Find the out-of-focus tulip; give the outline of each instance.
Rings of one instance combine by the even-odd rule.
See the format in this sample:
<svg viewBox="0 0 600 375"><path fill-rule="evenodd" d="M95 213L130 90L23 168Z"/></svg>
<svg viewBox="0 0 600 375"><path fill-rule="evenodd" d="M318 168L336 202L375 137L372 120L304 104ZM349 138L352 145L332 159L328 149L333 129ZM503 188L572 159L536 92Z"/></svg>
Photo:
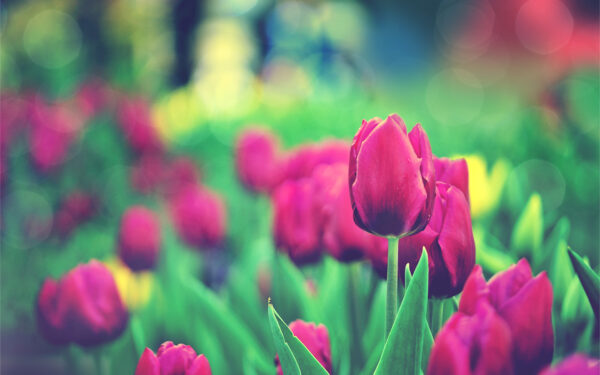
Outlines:
<svg viewBox="0 0 600 375"><path fill-rule="evenodd" d="M447 183L456 187L462 191L468 202L469 200L469 176L467 163L465 159L458 159L440 158L434 157L434 161L436 180Z"/></svg>
<svg viewBox="0 0 600 375"><path fill-rule="evenodd" d="M465 285L459 307L459 312L473 315L479 303L489 303L507 324L510 329L513 343L512 353L515 372L525 374L536 373L549 364L553 357L554 336L552 322L552 303L553 297L552 286L545 272L533 277L527 260L523 259L505 271L497 274L486 284L480 267L476 266Z"/></svg>
<svg viewBox="0 0 600 375"><path fill-rule="evenodd" d="M51 342L58 344L67 344L72 342L84 346L91 346L103 344L116 338L124 331L128 321L128 313L120 296L111 272L100 262L93 260L86 264L80 265L71 270L58 281L51 279L46 279L42 286L37 299L37 314L39 326L43 335Z"/></svg>
<svg viewBox="0 0 600 375"><path fill-rule="evenodd" d="M6 153L6 149L10 147L14 139L25 127L27 119L27 108L26 101L24 100L16 93L5 91L0 94L0 134L2 135L0 138L0 149L4 153Z"/></svg>
<svg viewBox="0 0 600 375"><path fill-rule="evenodd" d="M146 348L141 356L134 375L211 375L211 370L210 365L206 357L202 354L198 355L192 347L187 345L181 344L175 345L170 341L161 344L156 354L151 349Z"/></svg>
<svg viewBox="0 0 600 375"><path fill-rule="evenodd" d="M350 144L342 140L327 140L320 143L303 145L287 153L282 163L282 176L280 176L282 181L289 180L296 180L310 177L316 168L320 165L327 165L339 163L348 163L348 157L350 148Z"/></svg>
<svg viewBox="0 0 600 375"><path fill-rule="evenodd" d="M597 375L600 371L600 362L598 359L590 358L583 354L576 353L570 356L551 368L548 368L541 372L540 375Z"/></svg>
<svg viewBox="0 0 600 375"><path fill-rule="evenodd" d="M321 255L321 235L322 231L320 214L315 203L315 187L311 179L301 179L301 180L285 182L276 189L273 195L274 217L274 237L277 248L285 251L296 264L310 263L318 260Z"/></svg>
<svg viewBox="0 0 600 375"><path fill-rule="evenodd" d="M364 122L355 136L350 153L349 176L350 192L355 221L358 226L371 233L382 236L405 236L417 233L425 228L431 216L435 194L435 172L431 150L427 136L419 124L409 134L402 119L394 113L385 120L375 118Z"/></svg>
<svg viewBox="0 0 600 375"><path fill-rule="evenodd" d="M320 165L314 172L312 178L317 190L316 196L318 208L321 212L323 223L323 246L330 255L339 260L347 262L356 260L381 248L387 253L387 241L383 238L368 233L359 228L353 221L353 215L347 183L348 168L347 163L338 163L331 165Z"/></svg>
<svg viewBox="0 0 600 375"><path fill-rule="evenodd" d="M479 155L469 155L464 157L468 165L469 175L469 188L471 211L473 218L481 217L493 210L497 207L507 178L509 173L509 166L507 162L502 159L495 162L490 172L488 173L485 159Z"/></svg>
<svg viewBox="0 0 600 375"><path fill-rule="evenodd" d="M185 188L172 198L170 204L171 216L178 234L187 245L199 249L215 247L222 243L225 235L227 219L225 206L221 197L216 193L204 187L196 185Z"/></svg>
<svg viewBox="0 0 600 375"><path fill-rule="evenodd" d="M117 257L115 256L103 262L113 275L118 289L121 296L128 309L135 310L144 306L148 303L152 294L158 291L154 281L154 276L152 272L134 272Z"/></svg>
<svg viewBox="0 0 600 375"><path fill-rule="evenodd" d="M166 175L165 180L165 192L167 197L171 197L188 187L196 185L201 182L201 174L193 160L186 157L177 157L169 162L167 171L165 171Z"/></svg>
<svg viewBox="0 0 600 375"><path fill-rule="evenodd" d="M134 271L148 270L154 268L156 263L161 246L161 236L159 220L152 211L142 206L133 206L126 211L122 217L119 235L119 255L123 262Z"/></svg>
<svg viewBox="0 0 600 375"><path fill-rule="evenodd" d="M452 375L469 375L473 374L506 375L513 374L511 333L507 324L494 310L489 304L479 304L471 314L460 312L455 313L446 323L436 337L430 356L427 373L429 375L447 374Z"/></svg>
<svg viewBox="0 0 600 375"><path fill-rule="evenodd" d="M54 221L56 230L62 238L69 236L72 231L79 225L88 220L95 214L97 205L96 200L92 195L82 191L74 191L65 198L61 204L55 216Z"/></svg>
<svg viewBox="0 0 600 375"><path fill-rule="evenodd" d="M157 192L160 188L164 180L167 173L165 164L161 156L159 155L149 153L142 155L132 167L130 178L132 187L137 191L146 194Z"/></svg>
<svg viewBox="0 0 600 375"><path fill-rule="evenodd" d="M317 325L313 323L308 323L301 320L297 320L289 324L289 327L292 332L306 347L309 351L319 362L330 375L332 372L331 351L329 337L327 328L321 324ZM275 359L278 375L284 375L277 355Z"/></svg>
<svg viewBox="0 0 600 375"><path fill-rule="evenodd" d="M279 163L279 142L273 134L265 130L257 129L248 129L241 134L237 141L235 154L237 174L244 186L251 191L262 193L267 193L271 191L278 182L281 173Z"/></svg>
<svg viewBox="0 0 600 375"><path fill-rule="evenodd" d="M400 239L398 246L398 263L400 271L404 270L405 265L409 262L411 270L415 269L424 246L427 250L429 261L429 296L445 298L456 295L461 291L475 263L475 246L468 203L462 192L457 187L438 181L436 199L432 216L430 222L422 232ZM387 249L379 247L379 253L371 253L374 257L373 264L380 275L385 278L387 266ZM400 277L403 281L404 273L399 271Z"/></svg>
<svg viewBox="0 0 600 375"><path fill-rule="evenodd" d="M123 100L118 110L118 120L121 127L128 142L134 151L140 154L147 153L159 153L163 151L163 145L158 133L153 124L151 115L149 105L143 98L129 98Z"/></svg>

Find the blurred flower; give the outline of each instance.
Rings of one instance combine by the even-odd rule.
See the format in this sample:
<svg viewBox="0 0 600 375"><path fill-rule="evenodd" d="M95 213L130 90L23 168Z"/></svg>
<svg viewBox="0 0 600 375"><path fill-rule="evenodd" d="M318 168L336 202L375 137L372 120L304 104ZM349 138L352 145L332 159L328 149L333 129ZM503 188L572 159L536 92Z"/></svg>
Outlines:
<svg viewBox="0 0 600 375"><path fill-rule="evenodd" d="M142 206L132 206L123 215L120 226L118 250L120 257L125 264L134 271L148 270L154 268L156 263L161 246L161 229L158 219L152 211Z"/></svg>
<svg viewBox="0 0 600 375"><path fill-rule="evenodd" d="M5 91L0 94L0 152L6 154L7 149L11 146L15 138L25 127L27 120L27 106L25 102L18 93Z"/></svg>
<svg viewBox="0 0 600 375"><path fill-rule="evenodd" d="M441 182L437 182L437 192L431 219L425 229L417 234L401 238L398 245L398 263L400 270L399 275L402 281L404 277L404 267L408 262L413 273L419 259L424 246L427 250L429 261L429 295L433 297L444 298L453 296L461 292L466 281L475 263L475 246L468 203L460 190L454 186ZM386 277L387 263L387 249L380 245L378 253L371 253L372 262L376 270L382 277Z"/></svg>
<svg viewBox="0 0 600 375"><path fill-rule="evenodd" d="M134 272L117 257L112 257L103 263L112 273L120 293L127 307L131 310L136 310L146 305L150 299L152 293L157 290L154 280L154 275L150 272Z"/></svg>
<svg viewBox="0 0 600 375"><path fill-rule="evenodd" d="M323 142L314 144L305 144L297 148L286 153L282 167L282 181L290 179L295 180L303 178L310 177L314 171L316 167L323 164L328 165L338 163L348 163L350 149L350 145L346 141L340 140L328 140Z"/></svg>
<svg viewBox="0 0 600 375"><path fill-rule="evenodd" d="M312 178L315 184L317 191L316 195L318 208L320 209L323 220L323 246L330 255L339 260L348 262L360 259L365 255L375 252L379 249L383 249L387 255L387 241L380 237L372 235L359 228L354 222L347 182L348 172L348 166L346 162L329 165L322 165L316 168Z"/></svg>
<svg viewBox="0 0 600 375"><path fill-rule="evenodd" d="M175 143L187 135L202 124L203 117L206 117L205 109L199 96L190 87L186 87L175 90L169 93L153 106L152 111L152 116L158 132L165 142L170 144Z"/></svg>
<svg viewBox="0 0 600 375"><path fill-rule="evenodd" d="M109 101L109 89L107 83L97 77L92 77L84 82L77 91L75 95L75 99L78 108L85 117L89 118L94 116L104 109Z"/></svg>
<svg viewBox="0 0 600 375"><path fill-rule="evenodd" d="M459 159L439 158L434 156L434 163L436 180L444 182L454 186L461 190L468 202L469 202L469 174L467 162L464 158Z"/></svg>
<svg viewBox="0 0 600 375"><path fill-rule="evenodd" d="M83 191L74 191L67 195L61 203L59 208L55 215L54 221L55 229L61 238L65 238L69 236L76 227L88 220L95 214L97 207L96 198L90 194Z"/></svg>
<svg viewBox="0 0 600 375"><path fill-rule="evenodd" d="M552 286L545 272L534 278L527 260L523 259L507 270L497 274L486 284L481 267L476 266L465 284L458 311L462 313L471 315L476 313L479 304L490 304L509 327L512 339L512 355L515 372L525 374L536 373L549 364L552 360L554 344L554 337L552 321L552 303L553 297Z"/></svg>
<svg viewBox="0 0 600 375"><path fill-rule="evenodd" d="M474 311L468 314L460 311L451 316L437 335L431 352L427 371L427 375L449 374L454 375L489 374L506 375L513 374L511 338L509 327L490 305L484 304L479 304Z"/></svg>
<svg viewBox="0 0 600 375"><path fill-rule="evenodd" d="M182 344L174 345L172 341L167 341L160 346L156 354L151 349L146 348L141 356L136 368L135 375L211 375L211 370L210 365L207 359L203 354L197 355L194 349L190 346Z"/></svg>
<svg viewBox="0 0 600 375"><path fill-rule="evenodd" d="M146 194L157 192L165 179L166 169L162 156L151 153L141 155L134 165L132 166L130 178L132 187L137 191Z"/></svg>
<svg viewBox="0 0 600 375"><path fill-rule="evenodd" d="M323 324L308 323L301 320L297 320L289 324L289 328L297 339L304 344L309 351L319 362L330 375L332 372L331 350L328 332L327 328ZM275 361L278 375L284 375L277 355Z"/></svg>
<svg viewBox="0 0 600 375"><path fill-rule="evenodd" d="M247 189L254 192L267 193L271 191L278 182L280 172L279 165L279 142L275 135L268 131L256 128L251 128L242 132L237 141L235 158L238 177Z"/></svg>
<svg viewBox="0 0 600 375"><path fill-rule="evenodd" d="M170 200L170 208L172 219L178 234L185 243L190 246L199 249L215 247L221 244L225 235L227 221L226 210L223 200L218 194L204 187L196 185L186 187Z"/></svg>
<svg viewBox="0 0 600 375"><path fill-rule="evenodd" d="M124 331L128 321L128 313L122 301L111 273L105 266L96 260L92 260L87 264L80 265L71 270L58 281L48 278L44 282L37 298L37 316L40 329L42 333L50 342L58 344L67 344L71 342L84 346L93 346L105 343L118 337Z"/></svg>
<svg viewBox="0 0 600 375"><path fill-rule="evenodd" d="M285 251L296 264L303 264L317 261L321 255L321 218L315 203L315 187L310 179L302 179L295 181L286 181L274 191L272 199L274 210L274 217L273 232L277 248Z"/></svg>
<svg viewBox="0 0 600 375"><path fill-rule="evenodd" d="M474 218L479 218L490 212L496 208L500 200L503 188L509 173L509 165L505 160L501 159L495 162L489 174L488 175L485 159L479 155L478 154L463 156L468 165L469 177L469 186L471 213Z"/></svg>
<svg viewBox="0 0 600 375"><path fill-rule="evenodd" d="M163 150L163 145L152 120L149 104L145 99L132 97L128 98L123 98L118 109L118 121L126 139L134 151L139 154L148 153L161 153Z"/></svg>
<svg viewBox="0 0 600 375"><path fill-rule="evenodd" d="M165 194L169 197L173 197L181 191L191 186L193 186L201 182L201 174L198 169L198 168L193 160L182 156L169 161L167 170L165 172L166 175L165 180Z"/></svg>
<svg viewBox="0 0 600 375"><path fill-rule="evenodd" d="M364 122L354 138L350 154L349 180L352 205L356 224L368 232L382 236L404 236L414 234L423 230L429 221L433 208L435 193L435 172L432 155L427 135L419 124L408 134L403 120L395 113L384 120L376 118Z"/></svg>
<svg viewBox="0 0 600 375"><path fill-rule="evenodd" d="M540 373L540 375L597 375L600 371L600 360L588 357L584 354L577 353L568 357L551 368L549 367Z"/></svg>

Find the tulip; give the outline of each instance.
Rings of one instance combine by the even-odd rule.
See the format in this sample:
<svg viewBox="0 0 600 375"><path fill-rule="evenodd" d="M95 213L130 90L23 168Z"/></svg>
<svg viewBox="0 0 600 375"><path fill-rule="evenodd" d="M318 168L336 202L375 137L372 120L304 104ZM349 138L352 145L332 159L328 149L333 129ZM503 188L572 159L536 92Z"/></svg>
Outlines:
<svg viewBox="0 0 600 375"><path fill-rule="evenodd" d="M198 355L192 347L187 345L181 344L175 345L170 341L161 344L156 354L151 349L146 348L139 360L135 373L135 375L211 375L211 370L210 365L206 357L202 354Z"/></svg>
<svg viewBox="0 0 600 375"><path fill-rule="evenodd" d="M186 245L199 249L215 247L221 244L224 238L225 234L227 219L225 206L221 197L214 192L204 187L197 185L193 185L183 189L171 199L170 206L171 215L177 232Z"/></svg>
<svg viewBox="0 0 600 375"><path fill-rule="evenodd" d="M430 222L424 230L417 234L399 239L398 247L398 263L402 281L404 277L404 267L408 263L414 272L423 248L427 250L429 261L429 296L443 298L454 296L461 291L475 263L475 244L472 230L469 205L463 193L457 187L441 182L437 182L437 192L432 216ZM379 252L371 252L372 262L379 275L385 277L387 265L387 250L379 246Z"/></svg>
<svg viewBox="0 0 600 375"><path fill-rule="evenodd" d="M158 191L165 178L167 172L163 159L158 155L150 153L141 156L133 166L131 170L130 180L132 188L140 193L149 194Z"/></svg>
<svg viewBox="0 0 600 375"><path fill-rule="evenodd" d="M356 224L366 231L377 235L400 237L417 233L424 229L431 216L435 194L435 172L431 150L427 136L419 124L408 134L402 118L394 114L383 120L376 118L364 122L355 136L350 152L349 179L351 200Z"/></svg>
<svg viewBox="0 0 600 375"><path fill-rule="evenodd" d="M385 239L366 232L360 229L354 222L347 182L348 168L347 164L338 163L331 165L320 165L315 171L312 178L317 190L317 203L323 219L323 244L326 251L339 261L348 262L360 259L364 256L382 249L387 253L387 243Z"/></svg>
<svg viewBox="0 0 600 375"><path fill-rule="evenodd" d="M539 374L542 375L596 375L600 373L600 361L597 359L590 358L583 354L576 353L570 356L551 368L547 368Z"/></svg>
<svg viewBox="0 0 600 375"><path fill-rule="evenodd" d="M284 250L295 263L300 265L317 261L321 255L321 218L315 202L315 187L310 179L301 179L296 181L288 181L284 183L275 190L273 195L274 217L274 226L273 230L276 245L279 249Z"/></svg>
<svg viewBox="0 0 600 375"><path fill-rule="evenodd" d="M486 284L480 266L475 267L465 285L459 307L459 312L472 313L476 308L477 304L483 301L490 304L507 324L510 329L513 341L513 349L512 353L516 371L523 374L536 373L550 363L553 355L554 337L552 321L552 303L553 297L552 286L545 272L533 277L527 259L523 259L505 271L497 274Z"/></svg>
<svg viewBox="0 0 600 375"><path fill-rule="evenodd" d="M288 153L286 157L284 157L281 180L296 180L310 177L316 168L321 165L327 165L339 163L348 163L348 158L350 146L347 142L340 140L328 140L317 144L305 144Z"/></svg>
<svg viewBox="0 0 600 375"><path fill-rule="evenodd" d="M136 310L147 305L155 291L156 292L154 274L151 272L134 272L117 257L113 256L102 263L109 269L113 276L119 291L127 308L131 311Z"/></svg>
<svg viewBox="0 0 600 375"><path fill-rule="evenodd" d="M279 165L279 148L278 141L274 135L267 131L258 129L250 129L243 132L237 140L235 156L237 173L240 180L247 189L254 192L265 193L270 192L277 183L280 174Z"/></svg>
<svg viewBox="0 0 600 375"><path fill-rule="evenodd" d="M482 217L495 209L499 203L506 180L510 171L508 162L502 159L499 160L494 163L489 174L487 169L486 160L479 155L470 155L465 157L465 159L468 165L469 177L469 199L471 207L471 213L474 218Z"/></svg>
<svg viewBox="0 0 600 375"><path fill-rule="evenodd" d="M201 180L201 175L194 161L186 157L177 157L169 162L168 169L164 172L166 173L165 184L165 192L168 198L176 195L187 188L198 184Z"/></svg>
<svg viewBox="0 0 600 375"><path fill-rule="evenodd" d="M306 347L309 351L325 369L330 375L332 372L331 351L329 337L327 328L321 324L317 325L313 323L308 323L301 320L297 320L289 324L289 327L292 332ZM277 355L275 359L278 375L284 375Z"/></svg>
<svg viewBox="0 0 600 375"><path fill-rule="evenodd" d="M460 159L452 160L448 158L440 158L434 157L434 163L436 180L439 181L445 182L456 187L462 191L468 203L469 199L469 176L467 163L465 159Z"/></svg>
<svg viewBox="0 0 600 375"><path fill-rule="evenodd" d="M79 225L88 220L95 214L97 204L95 198L91 195L82 191L76 191L69 194L62 202L55 216L54 221L58 234L63 238L69 236L74 229Z"/></svg>
<svg viewBox="0 0 600 375"><path fill-rule="evenodd" d="M126 211L122 217L119 235L119 255L121 259L131 270L136 271L148 270L154 268L161 246L161 238L160 225L158 219L153 212L142 206L133 206Z"/></svg>
<svg viewBox="0 0 600 375"><path fill-rule="evenodd" d="M128 320L128 313L121 299L111 272L102 264L97 261L93 260L86 264L80 265L71 270L59 280L45 279L37 299L37 315L39 327L43 335L51 342L57 344L67 344L72 342L85 347L99 345L113 340L122 334L126 327Z"/></svg>
<svg viewBox="0 0 600 375"><path fill-rule="evenodd" d="M143 98L125 98L118 109L118 122L129 144L135 152L139 154L150 153L161 153L164 147L152 120L149 105Z"/></svg>

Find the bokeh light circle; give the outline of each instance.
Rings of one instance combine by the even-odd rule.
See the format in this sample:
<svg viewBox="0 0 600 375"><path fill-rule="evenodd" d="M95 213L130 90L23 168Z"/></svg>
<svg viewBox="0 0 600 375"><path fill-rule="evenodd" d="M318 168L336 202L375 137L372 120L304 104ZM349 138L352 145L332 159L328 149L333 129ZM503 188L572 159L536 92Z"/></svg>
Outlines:
<svg viewBox="0 0 600 375"><path fill-rule="evenodd" d="M45 10L32 18L28 23L23 35L23 41L25 50L33 62L48 69L54 69L59 68L73 61L79 54L81 49L82 41L81 29L75 20L68 14L54 10Z"/></svg>
<svg viewBox="0 0 600 375"><path fill-rule="evenodd" d="M566 5L561 0L528 0L521 7L516 18L516 33L523 46L534 53L543 54L548 54L554 52L567 44L569 41L573 32L574 22L573 16Z"/></svg>
<svg viewBox="0 0 600 375"><path fill-rule="evenodd" d="M549 212L553 211L561 205L564 199L566 187L565 180L560 170L553 164L547 161L537 159L533 159L525 162L514 168L509 177L507 184L510 194L511 199L510 203L516 209L522 208L531 194L535 192L539 193L542 199L544 211Z"/></svg>
<svg viewBox="0 0 600 375"><path fill-rule="evenodd" d="M440 5L436 19L436 24L439 32L446 43L455 48L466 50L483 52L489 41L493 31L495 15L493 9L487 1L476 2L454 1L445 1Z"/></svg>
<svg viewBox="0 0 600 375"><path fill-rule="evenodd" d="M18 187L2 200L4 214L2 226L6 241L8 246L19 249L29 249L42 242L50 236L52 230L53 218L53 212L50 203L42 194L32 189Z"/></svg>

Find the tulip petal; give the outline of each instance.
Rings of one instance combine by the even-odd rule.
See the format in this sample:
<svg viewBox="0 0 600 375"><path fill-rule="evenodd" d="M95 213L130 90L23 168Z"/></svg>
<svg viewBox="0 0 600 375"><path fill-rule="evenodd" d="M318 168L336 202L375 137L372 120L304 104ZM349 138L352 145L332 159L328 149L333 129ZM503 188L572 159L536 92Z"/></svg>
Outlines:
<svg viewBox="0 0 600 375"><path fill-rule="evenodd" d="M195 359L190 367L186 371L185 375L210 375L212 374L209 362L205 356L201 354Z"/></svg>
<svg viewBox="0 0 600 375"><path fill-rule="evenodd" d="M489 297L489 290L483 275L482 269L480 265L475 265L471 273L464 286L459 305L458 311L470 315L475 314L477 305L480 300L487 300Z"/></svg>
<svg viewBox="0 0 600 375"><path fill-rule="evenodd" d="M490 296L492 304L498 309L500 309L504 303L517 293L532 277L531 269L527 261L524 257L517 264L512 266L506 271L496 274L489 280L488 284L490 291Z"/></svg>
<svg viewBox="0 0 600 375"><path fill-rule="evenodd" d="M135 375L160 375L160 368L158 359L150 348L146 348L143 353L139 360L135 371Z"/></svg>

